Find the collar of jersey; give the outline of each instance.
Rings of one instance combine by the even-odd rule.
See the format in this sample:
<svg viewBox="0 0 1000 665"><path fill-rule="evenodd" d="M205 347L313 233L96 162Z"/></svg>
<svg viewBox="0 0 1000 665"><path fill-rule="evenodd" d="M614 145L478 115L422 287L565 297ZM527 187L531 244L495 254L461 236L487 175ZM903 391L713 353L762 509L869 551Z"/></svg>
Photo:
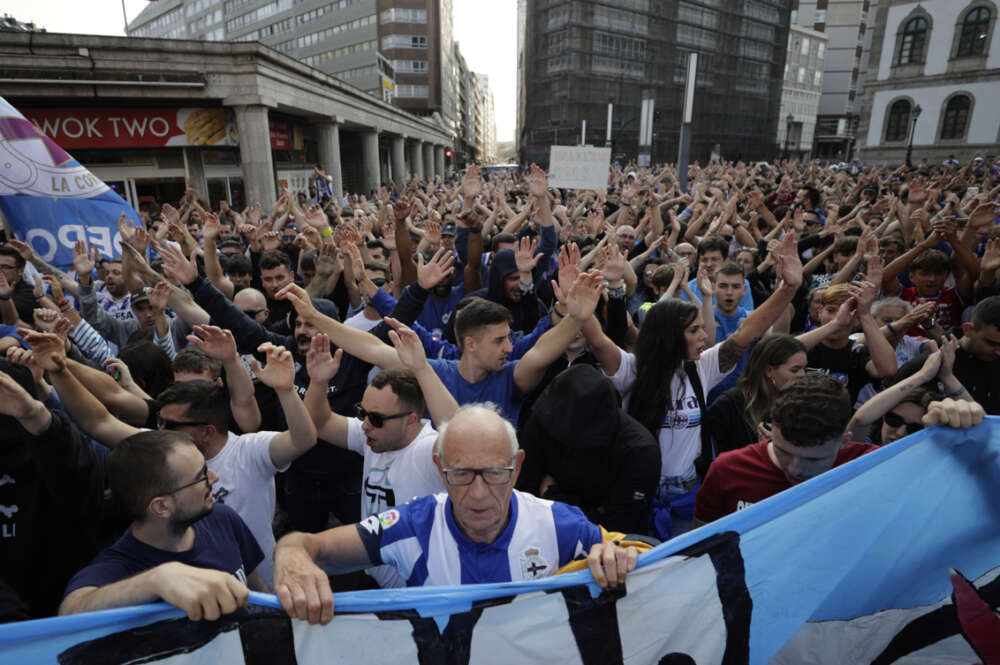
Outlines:
<svg viewBox="0 0 1000 665"><path fill-rule="evenodd" d="M510 501L510 514L508 523L496 540L491 543L480 543L471 541L461 530L454 521L452 510L452 503L449 496L446 501L445 510L446 523L453 537L463 548L478 548L482 549L493 548L506 550L511 540L518 516L518 502L513 492Z"/></svg>

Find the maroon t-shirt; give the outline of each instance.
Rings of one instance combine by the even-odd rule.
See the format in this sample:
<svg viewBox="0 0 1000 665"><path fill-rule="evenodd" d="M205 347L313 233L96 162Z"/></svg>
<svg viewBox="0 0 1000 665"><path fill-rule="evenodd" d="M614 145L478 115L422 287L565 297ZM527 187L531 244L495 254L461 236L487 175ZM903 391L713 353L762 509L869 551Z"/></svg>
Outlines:
<svg viewBox="0 0 1000 665"><path fill-rule="evenodd" d="M787 478L771 459L767 450L768 441L764 440L740 449L723 453L712 463L696 497L695 517L702 522L710 522L747 507L791 487ZM851 442L843 446L838 453L834 466L838 466L878 448L875 444Z"/></svg>

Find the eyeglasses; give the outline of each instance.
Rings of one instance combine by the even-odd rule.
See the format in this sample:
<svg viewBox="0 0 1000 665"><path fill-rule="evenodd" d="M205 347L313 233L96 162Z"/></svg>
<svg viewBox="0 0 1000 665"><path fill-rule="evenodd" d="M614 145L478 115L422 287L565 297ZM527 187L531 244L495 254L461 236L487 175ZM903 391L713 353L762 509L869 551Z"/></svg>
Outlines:
<svg viewBox="0 0 1000 665"><path fill-rule="evenodd" d="M911 422L905 421L903 417L893 412L888 412L883 417L885 424L891 428L895 429L905 425L907 434L912 434L925 428L921 422Z"/></svg>
<svg viewBox="0 0 1000 665"><path fill-rule="evenodd" d="M206 463L196 479L190 482L166 491L155 495L149 500L143 509L145 511L155 498L174 494L184 489L204 483L210 488L211 484L209 480L208 468Z"/></svg>
<svg viewBox="0 0 1000 665"><path fill-rule="evenodd" d="M449 485L458 486L464 486L471 485L474 481L476 476L481 476L485 484L490 485L504 485L510 481L514 470L514 466L506 467L491 467L479 469L468 469L462 468L442 469L442 470Z"/></svg>
<svg viewBox="0 0 1000 665"><path fill-rule="evenodd" d="M371 280L377 287L381 287L384 286L387 280L384 278L379 277Z"/></svg>
<svg viewBox="0 0 1000 665"><path fill-rule="evenodd" d="M251 309L247 310L242 310L244 314L251 318L255 318L258 314L264 311L264 309Z"/></svg>
<svg viewBox="0 0 1000 665"><path fill-rule="evenodd" d="M156 420L159 429L171 430L175 430L183 426L203 426L212 424L204 421L177 421L164 418L158 414Z"/></svg>
<svg viewBox="0 0 1000 665"><path fill-rule="evenodd" d="M386 420L402 418L411 413L411 411L388 415L371 412L364 409L360 403L355 405L355 412L358 419L363 421L367 418L373 427L380 428L384 426Z"/></svg>
<svg viewBox="0 0 1000 665"><path fill-rule="evenodd" d="M7 271L13 271L17 269L17 265L0 265L0 270Z"/></svg>

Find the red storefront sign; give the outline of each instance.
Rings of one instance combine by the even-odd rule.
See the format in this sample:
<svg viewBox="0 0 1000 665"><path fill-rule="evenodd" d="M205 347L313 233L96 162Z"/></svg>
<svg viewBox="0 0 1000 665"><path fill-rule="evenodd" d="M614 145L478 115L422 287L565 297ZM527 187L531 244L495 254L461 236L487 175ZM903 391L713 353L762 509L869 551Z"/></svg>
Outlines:
<svg viewBox="0 0 1000 665"><path fill-rule="evenodd" d="M296 124L289 120L281 118L272 118L269 118L269 131L271 148L285 150L304 150L302 130Z"/></svg>
<svg viewBox="0 0 1000 665"><path fill-rule="evenodd" d="M66 149L83 148L193 146L238 146L238 139L231 112L222 108L143 108L25 108L21 111L44 134Z"/></svg>

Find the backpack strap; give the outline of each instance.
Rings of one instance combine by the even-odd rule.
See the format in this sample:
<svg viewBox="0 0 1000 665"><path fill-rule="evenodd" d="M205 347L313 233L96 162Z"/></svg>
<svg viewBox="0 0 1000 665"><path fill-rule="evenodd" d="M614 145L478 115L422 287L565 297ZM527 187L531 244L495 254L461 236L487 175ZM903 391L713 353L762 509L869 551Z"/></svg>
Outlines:
<svg viewBox="0 0 1000 665"><path fill-rule="evenodd" d="M714 458L714 452L709 431L705 425L707 414L707 410L704 392L696 364L692 361L684 361L684 370L694 390L699 406L701 417L700 424L701 454L695 461L696 472L700 479L704 479L709 466Z"/></svg>

